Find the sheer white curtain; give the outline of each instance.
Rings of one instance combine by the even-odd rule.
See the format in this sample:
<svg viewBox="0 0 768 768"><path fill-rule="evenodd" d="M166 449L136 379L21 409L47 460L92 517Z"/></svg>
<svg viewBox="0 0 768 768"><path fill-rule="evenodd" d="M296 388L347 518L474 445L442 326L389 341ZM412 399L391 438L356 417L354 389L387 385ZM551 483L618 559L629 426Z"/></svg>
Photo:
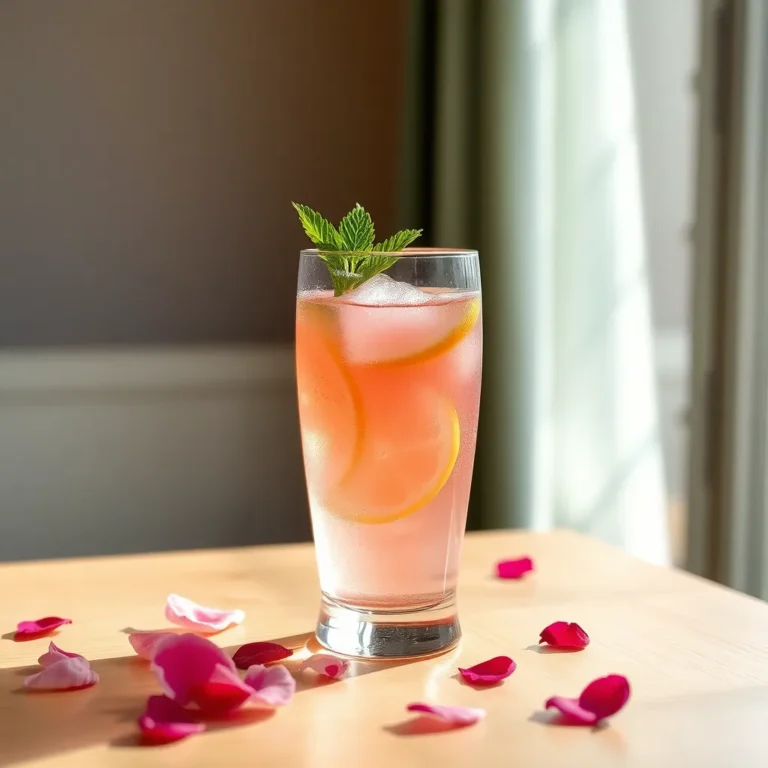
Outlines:
<svg viewBox="0 0 768 768"><path fill-rule="evenodd" d="M669 557L661 447L658 429L651 324L625 0L450 0L437 6L435 153L432 173L433 241L445 245L477 245L481 251L487 336L481 438L481 524L486 527L516 525L542 529L558 526L578 529L615 543L646 559L666 563Z"/></svg>

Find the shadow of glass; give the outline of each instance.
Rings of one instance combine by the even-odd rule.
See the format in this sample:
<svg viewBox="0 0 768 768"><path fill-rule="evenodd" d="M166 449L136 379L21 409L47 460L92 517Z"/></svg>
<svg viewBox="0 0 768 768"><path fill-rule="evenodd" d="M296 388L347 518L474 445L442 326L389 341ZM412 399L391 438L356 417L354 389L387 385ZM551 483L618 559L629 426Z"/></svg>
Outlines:
<svg viewBox="0 0 768 768"><path fill-rule="evenodd" d="M301 665L310 655L322 653L327 654L332 653L318 643L313 632L308 632L295 635L268 639L264 641L276 643L292 650L295 655L274 663L284 665L291 673L297 682L296 693L322 688L341 682L310 670L300 670ZM347 679L357 677L377 672L381 672L401 666L415 663L431 657L420 657L412 659L372 660L339 656L339 658L345 658L351 663L343 678ZM229 655L233 655L241 645L224 647L224 649Z"/></svg>

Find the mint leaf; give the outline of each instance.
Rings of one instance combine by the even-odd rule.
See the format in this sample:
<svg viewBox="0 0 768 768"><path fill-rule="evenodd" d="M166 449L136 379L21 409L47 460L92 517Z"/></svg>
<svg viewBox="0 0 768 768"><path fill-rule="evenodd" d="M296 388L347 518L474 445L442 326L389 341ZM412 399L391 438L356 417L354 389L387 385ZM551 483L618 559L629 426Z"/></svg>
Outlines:
<svg viewBox="0 0 768 768"><path fill-rule="evenodd" d="M341 236L344 250L352 252L368 251L372 249L374 238L374 227L371 217L358 202L355 207L342 220L339 225L339 232Z"/></svg>
<svg viewBox="0 0 768 768"><path fill-rule="evenodd" d="M419 237L423 230L409 230L403 230L375 245L372 250L375 252L387 252L400 251L409 245Z"/></svg>
<svg viewBox="0 0 768 768"><path fill-rule="evenodd" d="M328 221L317 212L307 206L302 205L295 203L291 203L298 213L300 220L305 232L311 241L321 249L332 250L340 250L343 246L342 237L337 231L333 224Z"/></svg>
<svg viewBox="0 0 768 768"><path fill-rule="evenodd" d="M422 230L403 230L374 246L374 226L370 216L359 203L340 222L338 230L317 212L307 206L293 203L305 232L318 249L318 256L326 263L336 296L340 296L394 265L399 257L393 253L406 247L422 234Z"/></svg>

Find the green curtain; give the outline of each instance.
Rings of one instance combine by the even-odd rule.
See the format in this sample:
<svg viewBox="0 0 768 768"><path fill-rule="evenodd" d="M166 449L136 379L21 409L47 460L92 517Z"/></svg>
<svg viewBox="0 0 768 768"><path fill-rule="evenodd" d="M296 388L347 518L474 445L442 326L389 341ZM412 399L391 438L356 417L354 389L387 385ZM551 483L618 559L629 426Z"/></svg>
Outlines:
<svg viewBox="0 0 768 768"><path fill-rule="evenodd" d="M529 65L519 31L527 26L532 3L514 1L422 0L412 3L410 73L407 95L405 152L401 180L401 219L425 227L424 243L452 247L470 247L480 250L483 279L485 348L482 417L470 515L471 527L544 526L547 521L535 518L531 502L535 472L530 450L536 399L535 376L509 375L519 361L536 358L530 326L539 313L536 295L530 292L530 272L539 267L523 255L535 252L537 232L530 225L529 182L536 159L530 151L528 135L535 125L524 117L530 101Z"/></svg>
<svg viewBox="0 0 768 768"><path fill-rule="evenodd" d="M484 528L516 526L543 529L559 525L590 532L658 562L668 559L661 453L657 425L648 288L646 273L625 0L422 0L412 3L411 39L401 195L402 226L425 226L425 245L478 248L481 262L485 342L481 419L470 525Z"/></svg>

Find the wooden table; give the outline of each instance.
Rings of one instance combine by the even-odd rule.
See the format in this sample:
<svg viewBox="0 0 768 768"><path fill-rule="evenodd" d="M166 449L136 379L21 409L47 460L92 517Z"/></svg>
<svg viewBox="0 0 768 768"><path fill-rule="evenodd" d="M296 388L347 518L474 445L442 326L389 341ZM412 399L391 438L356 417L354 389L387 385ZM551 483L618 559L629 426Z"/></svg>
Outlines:
<svg viewBox="0 0 768 768"><path fill-rule="evenodd" d="M347 766L508 766L550 768L768 766L768 605L684 574L643 564L599 542L566 531L544 534L503 532L469 535L465 548L460 595L464 637L461 647L443 656L414 663L355 663L350 678L320 685L308 674L299 674L298 694L285 710L220 726L178 744L145 748L137 745L135 720L149 694L159 689L146 664L133 656L125 630L162 628L165 595L174 590L207 605L245 608L246 623L214 637L218 643L232 649L247 641L270 639L301 648L310 640L318 601L312 549L303 545L7 565L0 565L0 613L4 630L12 630L18 620L59 613L75 620L54 638L63 648L85 654L102 678L97 687L77 692L29 695L19 689L49 640L16 643L6 635L0 642L0 765L102 768L165 766L310 766L317 768ZM613 672L627 675L633 688L630 703L603 729L549 725L541 706L551 694L576 695L589 680ZM466 729L442 733L414 733L404 705L422 700L487 708L487 720ZM501 654L511 655L519 665L513 676L496 688L477 691L458 682L455 669ZM541 628L561 618L578 622L590 633L592 644L582 653L552 653L536 645ZM495 559L530 553L538 571L522 582L502 582L490 576Z"/></svg>

